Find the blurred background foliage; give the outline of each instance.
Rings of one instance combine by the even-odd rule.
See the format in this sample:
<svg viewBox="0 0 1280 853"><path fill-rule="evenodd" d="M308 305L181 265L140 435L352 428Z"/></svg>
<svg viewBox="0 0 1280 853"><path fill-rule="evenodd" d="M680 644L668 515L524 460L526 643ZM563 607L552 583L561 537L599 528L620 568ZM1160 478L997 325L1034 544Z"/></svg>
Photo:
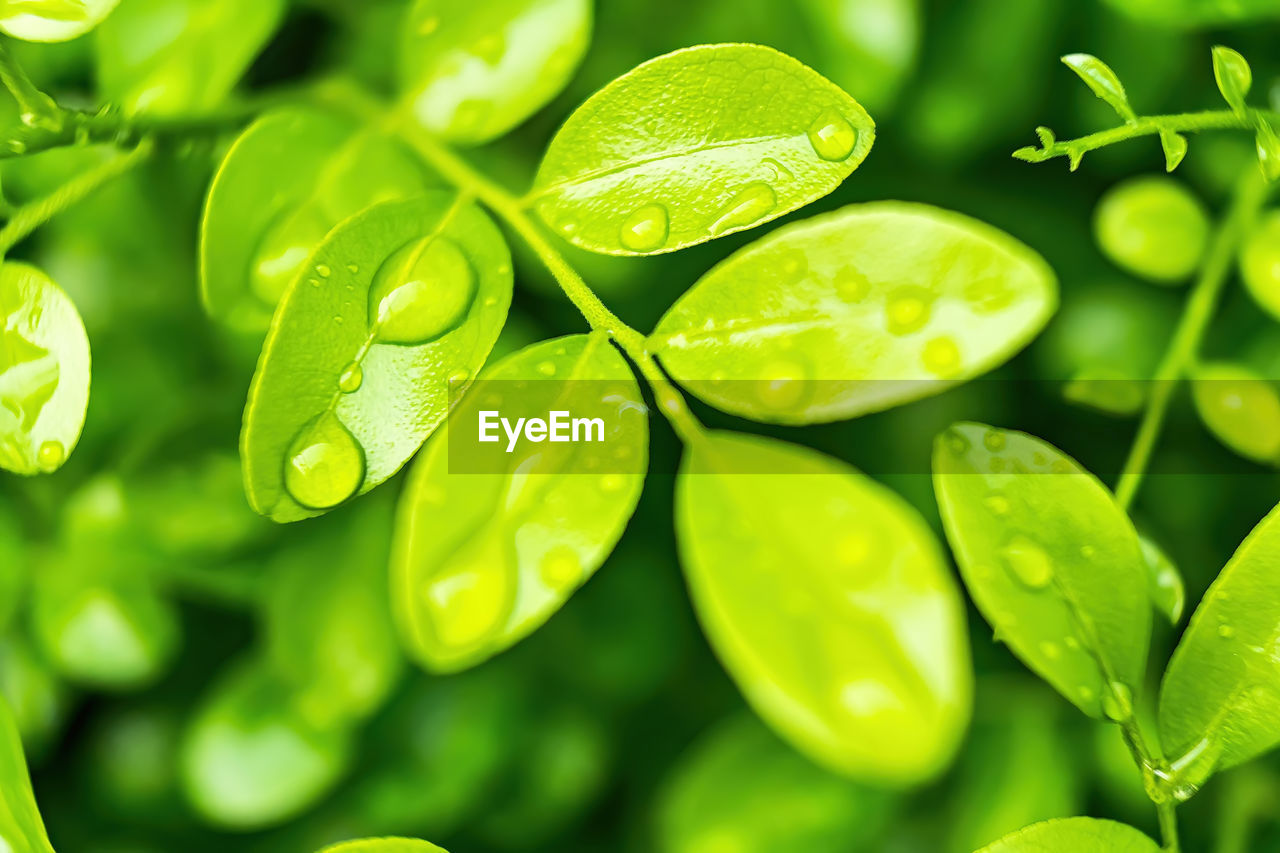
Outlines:
<svg viewBox="0 0 1280 853"><path fill-rule="evenodd" d="M223 147L200 143L154 160L54 220L14 253L43 267L76 301L94 346L93 395L79 450L56 478L0 478L0 688L18 719L53 845L63 851L311 850L339 838L388 834L425 836L455 851L967 851L1038 819L1078 814L1117 818L1154 834L1154 816L1116 731L1080 717L1012 658L971 610L977 685L975 721L954 769L923 791L876 791L826 773L793 752L751 716L694 625L670 534L671 472L678 447L664 427L655 428L653 474L623 543L596 576L537 634L491 662L459 675L432 678L405 664L389 625L385 571L394 483L369 499L300 526L271 526L246 508L235 449L241 413L259 342L218 330L199 310L195 255L199 207ZM1249 57L1261 89L1280 72L1280 23L1178 27L1122 15L1120 5L1161 16L1176 4L1061 0L601 0L589 55L567 92L511 135L471 156L515 188L525 185L557 124L593 90L647 58L691 43L753 40L789 52L853 93L879 122L876 150L847 183L804 215L868 199L918 200L959 210L1001 227L1043 253L1062 279L1062 308L1044 335L998 373L926 402L840 424L776 432L875 472L937 523L927 471L932 436L958 417L1031 431L1112 480L1132 438L1133 420L1070 402L1063 382L1081 375L1143 378L1162 352L1185 293L1133 280L1102 257L1090 230L1097 199L1125 176L1162 172L1163 158L1154 138L1092 153L1076 175L1061 161L1036 168L1009 158L1044 123L1068 137L1113 125L1114 117L1056 58L1067 51L1097 54L1116 69L1140 113L1176 112L1217 105L1208 48L1226 43ZM1277 475L1223 450L1200 425L1183 390L1136 511L1139 526L1181 566L1194 603L1243 535L1277 502ZM392 88L404 0L297 0L240 85L246 94L347 74L380 91ZM1187 849L1262 850L1280 847L1280 759L1273 755L1226 775L1183 809ZM670 255L627 260L567 251L608 303L636 328L648 328L699 275L755 232ZM113 84L96 70L120 34L111 26L66 44L13 46L38 83L68 105L97 106ZM537 263L518 255L516 302L498 354L541 338L584 330L582 321ZM1280 327L1234 286L1212 331L1205 357L1243 361L1280 378ZM1178 177L1213 212L1254 155L1245 134L1195 137ZM0 175L8 205L37 197L105 154L68 148L5 164ZM163 0L123 0L133 28L163 39ZM1158 622L1153 663L1165 661L1176 631ZM202 109L211 95L196 88L177 98ZM698 407L712 426L733 419Z"/></svg>

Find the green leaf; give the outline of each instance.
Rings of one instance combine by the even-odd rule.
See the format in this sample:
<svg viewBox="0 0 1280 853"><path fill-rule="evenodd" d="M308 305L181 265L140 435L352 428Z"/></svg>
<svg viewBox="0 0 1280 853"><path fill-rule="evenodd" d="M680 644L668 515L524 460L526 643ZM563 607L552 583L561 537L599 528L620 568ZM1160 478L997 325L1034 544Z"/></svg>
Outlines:
<svg viewBox="0 0 1280 853"><path fill-rule="evenodd" d="M1261 216L1247 236L1240 253L1239 261L1241 277L1246 289L1260 307L1273 318L1280 319L1280 210L1269 210Z"/></svg>
<svg viewBox="0 0 1280 853"><path fill-rule="evenodd" d="M0 640L0 697L8 702L22 740L30 753L44 752L59 732L69 710L68 687L60 680L43 654L39 653L21 632L11 632L8 636Z"/></svg>
<svg viewBox="0 0 1280 853"><path fill-rule="evenodd" d="M1175 625L1179 623L1184 610L1186 597L1184 581L1178 568L1167 555L1150 537L1140 534L1140 543L1145 563L1148 570L1148 589L1151 601L1157 611Z"/></svg>
<svg viewBox="0 0 1280 853"><path fill-rule="evenodd" d="M37 807L29 776L20 736L8 704L0 697L0 844L14 853L54 853Z"/></svg>
<svg viewBox="0 0 1280 853"><path fill-rule="evenodd" d="M1090 717L1124 720L1132 714L1132 699L1142 685L1151 625L1147 570L1136 531L1105 486L1056 448L1029 435L970 423L957 423L938 436L933 456L934 485L946 531L966 585L981 612L1020 659Z"/></svg>
<svg viewBox="0 0 1280 853"><path fill-rule="evenodd" d="M1166 171L1172 173L1184 159L1188 149L1188 143L1186 137L1176 132L1164 130L1160 132L1159 136L1166 163Z"/></svg>
<svg viewBox="0 0 1280 853"><path fill-rule="evenodd" d="M450 0L417 0L408 12L401 45L400 68L401 89L419 123L438 136L460 144L478 144L501 136L541 108L565 87L583 58L591 38L592 0L478 0L469 4Z"/></svg>
<svg viewBox="0 0 1280 853"><path fill-rule="evenodd" d="M971 675L963 607L933 534L915 510L893 492L830 457L772 439L718 432L706 434L688 448L677 482L676 522L682 561L698 617L715 652L756 711L783 737L815 762L846 775L908 785L932 777L950 761L970 714Z"/></svg>
<svg viewBox="0 0 1280 853"><path fill-rule="evenodd" d="M421 664L434 671L452 671L471 666L509 647L544 623L604 561L630 518L642 489L647 451L647 419L638 387L628 365L600 332L542 342L511 355L486 372L424 451L401 499L392 564L393 599L404 642ZM574 418L602 418L604 442L525 443L508 454L494 444L497 461L481 459L477 425L481 410L499 412L504 417L545 417L553 410L570 411Z"/></svg>
<svg viewBox="0 0 1280 853"><path fill-rule="evenodd" d="M1174 795L1183 800L1192 795L1212 773L1235 767L1280 744L1280 660L1273 655L1280 633L1280 511L1274 509L1246 538L1208 589L1171 659L1162 682L1158 710L1159 738L1171 763L1170 782Z"/></svg>
<svg viewBox="0 0 1280 853"><path fill-rule="evenodd" d="M237 665L215 684L185 731L180 757L183 787L190 802L205 819L221 827L239 830L257 829L287 820L313 804L335 784L349 762L351 737L345 728L320 728L295 709L289 688L271 668L258 661Z"/></svg>
<svg viewBox="0 0 1280 853"><path fill-rule="evenodd" d="M1107 257L1120 267L1157 284L1175 285L1185 282L1199 267L1209 241L1210 220L1203 204L1180 180L1155 174L1128 179L1111 188L1098 203L1094 215L1094 234L1100 248Z"/></svg>
<svg viewBox="0 0 1280 853"><path fill-rule="evenodd" d="M1274 383L1245 365L1223 362L1198 365L1192 376L1192 396L1197 411L1205 426L1227 447L1243 457L1272 466L1280 465L1280 396Z"/></svg>
<svg viewBox="0 0 1280 853"><path fill-rule="evenodd" d="M543 220L578 247L607 254L644 255L673 251L767 222L830 193L864 160L874 140L874 122L854 99L801 63L770 48L745 43L689 47L646 62L604 87L573 113L553 139L538 172L529 200Z"/></svg>
<svg viewBox="0 0 1280 853"><path fill-rule="evenodd" d="M708 273L662 317L649 343L673 376L701 399L734 414L770 422L809 423L852 417L928 396L994 368L1026 344L1042 328L1057 304L1055 275L1037 254L1004 233L962 215L918 204L880 202L853 206L783 228L737 252Z"/></svg>
<svg viewBox="0 0 1280 853"><path fill-rule="evenodd" d="M1268 181L1280 181L1280 138L1271 122L1264 118L1259 118L1257 122L1256 147L1258 159L1263 172Z"/></svg>
<svg viewBox="0 0 1280 853"><path fill-rule="evenodd" d="M693 744L662 785L657 813L660 848L667 853L691 853L719 849L745 853L772 853L776 851L807 851L811 853L871 849L887 821L892 801L886 792L873 790L818 767L779 740L753 716L740 714L723 721Z"/></svg>
<svg viewBox="0 0 1280 853"><path fill-rule="evenodd" d="M1112 821L1085 817L1076 817L1046 821L1028 826L981 849L978 853L1159 853L1161 848L1147 836L1130 826Z"/></svg>
<svg viewBox="0 0 1280 853"><path fill-rule="evenodd" d="M268 334L249 395L240 445L250 505L280 523L314 516L378 485L399 469L445 416L451 391L460 391L484 362L505 319L513 285L510 257L502 236L479 209L456 194L434 191L417 200L383 203L349 219L330 232L283 299Z"/></svg>
<svg viewBox="0 0 1280 853"><path fill-rule="evenodd" d="M372 498L349 511L310 525L306 539L279 551L272 563L272 583L265 602L267 656L293 688L295 708L308 720L323 728L359 721L381 707L404 668L398 641L393 628L386 579L392 511L389 496Z"/></svg>
<svg viewBox="0 0 1280 853"><path fill-rule="evenodd" d="M1077 53L1063 56L1061 61L1079 76L1097 96L1109 105L1126 121L1134 121L1136 117L1123 86L1115 72L1103 61L1089 54Z"/></svg>
<svg viewBox="0 0 1280 853"><path fill-rule="evenodd" d="M406 838L389 837L352 840L332 845L323 849L320 853L448 853L443 848L422 840Z"/></svg>
<svg viewBox="0 0 1280 853"><path fill-rule="evenodd" d="M14 38L35 42L62 42L77 38L98 26L115 8L120 0L5 0L0 6L0 31Z"/></svg>
<svg viewBox="0 0 1280 853"><path fill-rule="evenodd" d="M0 268L0 468L27 475L56 472L73 450L83 427L89 397L90 353L84 325L67 295L43 272L26 264L6 260Z"/></svg>
<svg viewBox="0 0 1280 853"><path fill-rule="evenodd" d="M97 74L101 93L128 112L171 115L207 112L223 101L283 20L286 0L128 0L97 29Z"/></svg>
<svg viewBox="0 0 1280 853"><path fill-rule="evenodd" d="M1222 46L1213 46L1212 51L1212 58L1215 80L1224 99L1235 113L1243 118L1247 113L1246 97L1252 85L1252 72L1248 62L1242 55L1233 49Z"/></svg>
<svg viewBox="0 0 1280 853"><path fill-rule="evenodd" d="M341 221L379 202L408 198L439 184L402 146L377 131L316 110L296 108L269 113L249 126L229 149L212 182L203 212L200 239L201 294L208 314L239 329L264 331L279 300L328 232Z"/></svg>

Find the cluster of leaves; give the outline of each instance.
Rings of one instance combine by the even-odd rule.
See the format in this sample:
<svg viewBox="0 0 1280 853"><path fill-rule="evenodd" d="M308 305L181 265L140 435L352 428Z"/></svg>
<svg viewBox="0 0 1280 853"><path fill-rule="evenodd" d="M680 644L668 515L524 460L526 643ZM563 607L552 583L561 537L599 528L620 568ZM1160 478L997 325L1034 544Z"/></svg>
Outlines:
<svg viewBox="0 0 1280 853"><path fill-rule="evenodd" d="M711 647L755 713L716 733L664 801L661 832L713 846L719 814L750 819L745 801L691 809L737 767L777 766L756 797L809 788L828 793L814 837L874 828L883 788L920 786L950 766L972 715L972 668L962 598L927 520L895 491L837 459L779 439L703 428L678 389L716 410L761 423L800 426L859 417L936 395L1000 366L1040 333L1058 306L1057 278L1036 251L972 217L916 202L867 202L792 222L722 258L643 335L615 317L565 258L567 247L626 258L671 253L766 224L832 193L871 153L876 125L858 100L796 59L757 44L712 44L670 52L623 74L578 106L549 143L528 193L515 197L450 149L500 139L568 86L588 46L592 9L587 0L495 0L469 9L444 0L418 0L407 11L395 96L386 102L347 82L320 85L259 113L227 149L204 201L199 240L201 302L210 319L256 357L237 461L215 453L184 469L130 482L109 474L90 479L65 512L47 568L29 590L34 640L63 678L105 690L150 684L173 660L182 624L165 590L188 581L261 604L264 641L220 678L180 739L186 796L211 820L236 828L269 826L314 804L351 765L354 738L388 702L407 656L435 674L469 670L540 628L608 558L641 499L652 401L684 444L675 498L675 532L694 610ZM1280 743L1274 612L1274 514L1241 545L1197 610L1162 680L1153 748L1138 724L1154 604L1176 624L1183 597L1174 567L1129 521L1126 503L1060 450L1025 434L961 422L937 437L932 472L946 532L974 602L1014 653L1089 717L1119 724L1163 817L1215 774ZM12 154L105 135L130 150L92 173L103 180L173 143L221 132L212 115L282 19L284 2L177 3L189 16L175 39L137 38L161 1L46 3L6 5L0 28L19 39L64 40L99 26L99 80L116 108L88 114L58 106L3 57L22 122L8 143ZM0 375L0 465L21 474L52 473L66 464L81 434L89 397L89 334L67 295L39 268L7 260L0 271L5 343ZM1255 223L1266 189L1251 189L1215 237L1200 204L1173 183L1122 187L1098 209L1098 242L1120 266L1160 281L1183 281L1197 270L1210 303L1240 242L1245 282L1267 310L1276 311L1275 214ZM536 385L554 378L556 406L610 416L609 460L592 448L514 453L505 470L481 475L450 472L446 416L474 418L485 382ZM1280 161L1274 114L1245 105L1252 74L1240 54L1216 48L1213 67L1230 112L1139 119L1115 73L1091 55L1064 59L1126 122L1110 132L1017 152L1023 160L1070 157L1137 135L1158 134L1171 172L1188 150L1184 132L1211 127L1247 128L1269 179ZM255 512L279 524L309 520L279 553L268 588L243 591L236 576L170 568L199 550L236 551L278 534L248 514L146 530L135 508L162 502L181 520L181 486L194 470L211 492L243 487ZM1246 457L1280 459L1280 397L1261 398L1226 366L1190 364L1193 337L1170 368L1179 379L1195 368L1196 403L1208 427ZM589 332L520 346L502 344L519 253L533 253L589 322ZM1125 825L1079 818L1034 825L985 849L1155 849L1154 842ZM16 725L3 718L3 840L16 849L48 849L24 766ZM1073 398L1119 412L1163 412L1143 388L1118 404L1076 376ZM52 191L11 232L14 241L93 187ZM334 853L407 853L440 849L409 839L374 839L330 847ZM383 485L414 460L394 513ZM124 554L120 572L93 572L92 553ZM767 846L776 826L760 825L752 842ZM189 500L191 517L214 504Z"/></svg>

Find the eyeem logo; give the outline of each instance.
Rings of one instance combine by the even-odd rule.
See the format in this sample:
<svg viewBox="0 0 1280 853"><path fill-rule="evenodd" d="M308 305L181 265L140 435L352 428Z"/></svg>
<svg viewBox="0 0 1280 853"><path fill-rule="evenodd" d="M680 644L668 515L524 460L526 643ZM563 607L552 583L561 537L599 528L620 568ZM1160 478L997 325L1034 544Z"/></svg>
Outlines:
<svg viewBox="0 0 1280 853"><path fill-rule="evenodd" d="M546 441L555 443L604 442L605 424L603 418L572 418L569 411L559 410L549 412L547 418L517 418L514 422L501 416L498 410L483 410L478 412L478 441L486 443L495 443L501 440L498 430L505 434L507 440L506 453L512 453L522 437L530 442L539 443Z"/></svg>

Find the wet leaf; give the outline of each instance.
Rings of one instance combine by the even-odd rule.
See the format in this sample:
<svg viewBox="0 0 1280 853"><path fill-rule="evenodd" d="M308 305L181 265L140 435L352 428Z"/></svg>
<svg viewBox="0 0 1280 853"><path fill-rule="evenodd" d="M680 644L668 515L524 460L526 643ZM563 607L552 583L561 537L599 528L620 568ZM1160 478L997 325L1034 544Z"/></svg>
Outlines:
<svg viewBox="0 0 1280 853"><path fill-rule="evenodd" d="M647 449L647 414L630 368L602 332L542 342L513 354L487 370L421 455L401 500L393 559L393 599L404 640L417 660L432 671L451 671L474 665L517 642L545 622L605 560L633 512L643 484ZM570 412L574 418L601 418L603 442L524 443L503 454L509 443L500 429L492 465L479 457L478 424L481 411L544 418L555 409Z"/></svg>
<svg viewBox="0 0 1280 853"><path fill-rule="evenodd" d="M6 260L0 268L0 467L21 474L51 473L61 467L74 448L83 427L88 402L90 371L89 343L81 319L65 293L43 272L26 264Z"/></svg>
<svg viewBox="0 0 1280 853"><path fill-rule="evenodd" d="M1222 46L1215 46L1212 50L1212 57L1215 80L1224 99L1235 113L1243 118L1247 113L1246 97L1252 85L1252 72L1248 62L1242 55L1233 49Z"/></svg>
<svg viewBox="0 0 1280 853"><path fill-rule="evenodd" d="M1096 95L1114 109L1121 118L1130 121L1136 120L1135 113L1130 105L1123 85L1115 73L1106 63L1094 56L1082 53L1076 53L1063 56L1062 61L1083 80Z"/></svg>
<svg viewBox="0 0 1280 853"><path fill-rule="evenodd" d="M74 39L88 32L100 24L118 4L120 0L7 0L0 9L0 31L15 38L35 42L60 42Z"/></svg>
<svg viewBox="0 0 1280 853"><path fill-rule="evenodd" d="M393 838L376 838L347 841L324 848L320 853L447 853L444 849L428 842L416 839Z"/></svg>
<svg viewBox="0 0 1280 853"><path fill-rule="evenodd" d="M572 114L550 144L528 199L542 219L577 247L607 254L644 255L673 251L761 224L828 194L865 159L874 139L874 122L854 99L801 63L774 50L757 45L733 44L686 48L646 62L604 87Z"/></svg>
<svg viewBox="0 0 1280 853"><path fill-rule="evenodd" d="M1280 465L1280 397L1275 384L1245 365L1223 362L1198 365L1192 376L1192 397L1197 411L1205 426L1227 447L1243 457L1269 465Z"/></svg>
<svg viewBox="0 0 1280 853"><path fill-rule="evenodd" d="M1280 138L1272 122L1264 118L1257 118L1256 146L1257 156L1262 170L1268 181L1275 181L1280 180Z"/></svg>
<svg viewBox="0 0 1280 853"><path fill-rule="evenodd" d="M296 108L267 114L249 126L229 149L212 182L203 212L200 239L201 296L210 316L241 329L258 331L266 329L278 302L327 233L341 221L379 202L408 198L440 183L397 143L377 131L319 111Z"/></svg>
<svg viewBox="0 0 1280 853"><path fill-rule="evenodd" d="M970 714L971 673L962 606L933 534L917 513L896 494L830 457L779 441L730 433L709 433L689 447L677 483L676 523L683 565L700 622L717 655L757 713L796 748L821 765L850 776L907 785L931 777L948 764Z"/></svg>
<svg viewBox="0 0 1280 853"><path fill-rule="evenodd" d="M1148 570L1148 588L1152 603L1156 610L1174 625L1179 623L1184 610L1186 597L1184 581L1178 568L1161 548L1150 537L1140 534L1140 543L1145 563Z"/></svg>
<svg viewBox="0 0 1280 853"><path fill-rule="evenodd" d="M818 767L781 741L751 715L738 715L722 722L700 737L671 771L661 790L657 813L661 851L665 853L696 853L718 847L744 853L769 853L786 850L826 853L869 848L885 825L892 805L888 794L861 785Z"/></svg>
<svg viewBox="0 0 1280 853"><path fill-rule="evenodd" d="M1171 659L1162 682L1158 710L1160 740L1171 763L1170 782L1174 795L1185 800L1213 773L1234 767L1280 744L1280 661L1273 655L1280 633L1280 514L1274 509L1245 539L1206 592Z"/></svg>
<svg viewBox="0 0 1280 853"><path fill-rule="evenodd" d="M286 0L127 0L98 28L96 49L98 81L103 95L128 112L175 115L208 112L224 100L282 21Z"/></svg>
<svg viewBox="0 0 1280 853"><path fill-rule="evenodd" d="M0 843L15 853L53 853L37 806L29 777L20 736L13 717L6 702L0 698Z"/></svg>
<svg viewBox="0 0 1280 853"><path fill-rule="evenodd" d="M563 89L576 70L590 42L592 0L483 0L463 4L452 0L417 0L409 11L401 47L401 87L419 123L433 133L459 144L479 144L502 135L537 111Z"/></svg>
<svg viewBox="0 0 1280 853"><path fill-rule="evenodd" d="M918 204L881 202L853 206L780 229L722 261L680 298L659 323L649 343L673 376L698 397L735 415L783 423L812 423L851 417L925 397L996 367L1020 349L1041 329L1057 305L1057 287L1053 273L1037 254L998 230L958 214Z"/></svg>
<svg viewBox="0 0 1280 853"><path fill-rule="evenodd" d="M1098 480L1054 447L1029 435L970 423L958 423L941 434L935 443L933 467L935 488L946 532L965 582L980 611L1019 658L1090 717L1123 720L1132 715L1133 697L1141 688L1150 635L1151 607L1148 597L1148 572L1136 531L1110 493Z"/></svg>
<svg viewBox="0 0 1280 853"><path fill-rule="evenodd" d="M1148 837L1132 827L1111 821L1084 817L1051 820L1031 825L982 848L978 853L1159 853L1161 848Z"/></svg>
<svg viewBox="0 0 1280 853"><path fill-rule="evenodd" d="M482 365L499 333L510 301L512 278L509 253L500 233L476 206L451 193L432 192L417 200L383 203L349 219L330 233L286 295L272 323L250 391L240 443L247 493L253 509L282 523L317 515L383 482L406 462L446 415L450 391L459 392Z"/></svg>

